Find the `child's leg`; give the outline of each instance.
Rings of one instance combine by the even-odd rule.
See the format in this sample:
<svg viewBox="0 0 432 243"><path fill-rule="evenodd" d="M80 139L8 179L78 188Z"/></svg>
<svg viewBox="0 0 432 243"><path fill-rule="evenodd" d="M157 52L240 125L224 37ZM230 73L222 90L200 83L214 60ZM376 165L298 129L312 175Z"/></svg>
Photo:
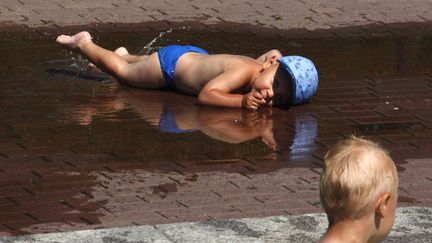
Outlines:
<svg viewBox="0 0 432 243"><path fill-rule="evenodd" d="M148 55L133 55L129 54L128 50L124 47L120 47L113 51L118 55L129 64L138 62L139 61L148 58ZM88 66L90 68L96 68L96 67L93 63L89 63Z"/></svg>
<svg viewBox="0 0 432 243"><path fill-rule="evenodd" d="M92 42L90 34L87 32L81 32L73 36L62 35L57 38L57 42L66 48L78 52L87 58L94 64L103 71L115 77L118 81L132 86L146 88L161 88L165 86L165 84L159 62L157 53L142 58L137 62L129 64L129 63L117 54L101 47Z"/></svg>

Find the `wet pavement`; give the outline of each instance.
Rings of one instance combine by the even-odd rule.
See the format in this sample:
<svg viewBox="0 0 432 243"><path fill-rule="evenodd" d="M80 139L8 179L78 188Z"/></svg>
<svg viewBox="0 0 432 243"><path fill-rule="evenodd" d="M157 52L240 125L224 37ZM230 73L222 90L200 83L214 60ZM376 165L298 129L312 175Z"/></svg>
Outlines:
<svg viewBox="0 0 432 243"><path fill-rule="evenodd" d="M195 105L195 98L164 91L149 91L120 86L111 78L99 72L87 70L85 60L62 50L54 44L55 33L26 32L15 34L2 33L0 37L0 51L5 62L1 64L0 109L0 235L38 233L203 220L223 219L321 212L317 187L323 154L337 141L352 134L361 135L377 141L390 151L398 167L400 175L399 206L415 206L432 207L431 147L432 105L432 35L410 30L404 31L341 36L330 33L307 33L301 37L261 35L255 33L199 32L186 26L158 32L101 32L95 34L95 41L111 49L124 45L132 52L146 52L169 43L189 43L198 45L212 53L234 53L256 57L269 49L278 48L285 54L301 54L314 60L321 74L318 93L309 104L285 110L274 109L251 112L245 110L199 107ZM344 33L354 33L347 28Z"/></svg>

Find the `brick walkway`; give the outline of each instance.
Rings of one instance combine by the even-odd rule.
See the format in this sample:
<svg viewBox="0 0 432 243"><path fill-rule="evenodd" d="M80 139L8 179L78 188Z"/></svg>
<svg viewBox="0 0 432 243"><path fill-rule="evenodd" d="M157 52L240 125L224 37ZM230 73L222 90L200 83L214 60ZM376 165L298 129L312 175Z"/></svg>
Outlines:
<svg viewBox="0 0 432 243"><path fill-rule="evenodd" d="M168 26L170 21L175 22L193 21L203 24L228 23L238 23L282 29L288 29L305 28L309 30L333 28L356 25L365 25L377 23L382 25L401 22L423 22L432 20L432 2L427 0L416 0L412 1L406 0L397 1L389 0L373 1L351 0L347 1L343 0L311 1L296 0L284 1L277 0L267 1L249 0L245 1L235 0L231 1L225 0L180 0L160 1L126 0L96 0L92 1L78 0L66 1L56 0L48 1L38 0L3 0L0 6L0 22L4 27L11 24L18 24L29 28L53 26L59 28L72 25L101 24L135 23L158 22L157 26ZM154 29L154 25L147 24Z"/></svg>
<svg viewBox="0 0 432 243"><path fill-rule="evenodd" d="M399 206L419 206L432 207L431 153L430 149L432 120L431 87L432 83L430 49L403 44L391 46L392 50L403 50L401 59L425 58L415 74L393 77L386 75L364 75L372 66L382 68L383 73L397 63L398 70L412 70L416 64L387 60L363 66L364 59L378 51L372 47L365 52L326 53L327 49L304 50L316 54L323 71L319 93L311 104L286 111L275 111L273 115L274 129L287 153L280 154L269 152L257 139L238 145L227 145L204 134L162 136L154 127L143 125L143 119L136 116L140 109L121 111L121 123L113 122L118 117L108 115L86 127L52 120L63 101L88 104L128 99L129 104L135 102L129 89L125 98L102 85L81 83L75 79L62 77L46 76L33 80L31 74L43 73L41 53L53 52L53 48L40 40L37 50L22 46L1 49L9 61L0 66L4 77L1 87L0 190L0 235L49 232L106 227L204 220L321 212L317 188L322 157L326 150L338 140L354 132L378 141L391 151L400 171L400 195ZM141 29L163 30L188 20L203 29L216 23L225 28L215 27L220 33L231 29L264 28L289 30L306 28L291 33L307 36L341 33L351 36L372 36L386 30L384 35L397 35L407 32L420 33L430 28L432 14L430 1L265 1L109 1L51 1L57 3L46 6L45 1L2 1L0 8L0 30L12 31L33 29L58 31L74 29L70 26L90 24L93 29L107 27L122 30L131 26ZM144 100L135 107L156 106L170 100L186 106L182 111L188 114L195 112L194 99L168 94L143 91L137 98ZM331 73L336 63L323 58L337 53L341 59L351 56L361 56L358 62L340 62L335 72L340 74L355 66L361 75L344 79ZM310 131L307 143L302 140L302 131ZM48 61L62 61L62 52ZM10 63L24 62L24 56L28 63L19 67ZM157 138L151 141L137 138L141 136ZM315 32L311 30L331 28L326 32ZM296 41L287 43L293 47L299 45ZM165 154L166 147L175 152ZM294 127L297 119L299 132Z"/></svg>

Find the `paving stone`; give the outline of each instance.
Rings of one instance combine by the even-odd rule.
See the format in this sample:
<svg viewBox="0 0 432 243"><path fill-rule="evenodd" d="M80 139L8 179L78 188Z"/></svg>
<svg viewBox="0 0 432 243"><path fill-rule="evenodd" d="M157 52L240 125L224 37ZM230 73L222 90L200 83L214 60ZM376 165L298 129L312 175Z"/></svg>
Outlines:
<svg viewBox="0 0 432 243"><path fill-rule="evenodd" d="M274 114L283 142L283 153L262 149L262 142L258 138L243 145L226 146L220 142L212 141L203 134L167 137L145 122L136 114L123 114L122 127L112 123L111 117L99 117L91 124L83 125L59 124L51 110L63 110L61 101L78 97L107 97L86 104L116 100L115 95L96 84L90 84L76 80L75 86L65 86L65 78L44 77L43 81L31 81L23 89L18 78L6 77L2 83L0 109L0 235L49 232L161 223L321 212L317 190L322 159L327 150L339 140L352 134L363 135L379 142L390 151L398 166L400 179L400 206L431 206L430 139L432 123L430 91L432 80L430 73L412 75L402 72L414 68L412 63L399 64L397 60L423 56L427 64L429 50L388 43L387 48L405 53L407 57L390 57L377 60L367 59L379 51L373 47L387 40L388 36L430 33L431 6L430 1L349 1L335 0L323 1L199 1L141 1L137 0L53 1L49 4L41 0L3 0L0 9L0 31L13 38L18 31L53 40L59 32L75 32L85 27L98 34L127 31L155 32L186 26L199 33L246 33L250 36L278 36L284 40L283 48L303 51L314 56L326 56L325 60L317 59L323 71L319 91L310 104ZM42 41L36 41L30 47L23 43L19 48L32 63L18 67L8 63L1 64L2 73L12 72L31 73L36 61L42 74L45 60L39 60L48 46ZM309 49L312 45L302 45L292 39L301 37L320 42L329 38L337 45L340 38L376 39L368 50L349 47ZM143 97L161 98L143 105L154 106L164 99L188 106L194 105L194 99L164 93L153 95L143 92ZM393 78L378 72L368 72L372 66L385 71L390 70L397 65L401 74ZM295 127L296 119L312 125L305 126L312 136L304 138L308 134ZM20 55L11 55L18 49L2 48L4 55L12 59ZM352 72L357 67L358 77L340 77L345 73ZM136 138L133 146L124 146L132 137ZM25 109L22 104L34 103L31 109ZM326 53L341 60L328 60ZM153 141L144 141L145 137L153 137Z"/></svg>
<svg viewBox="0 0 432 243"><path fill-rule="evenodd" d="M40 7L45 5L44 1L31 0L18 2L10 1L5 2L2 7L4 13L14 13L17 18L2 14L0 22L12 21L18 24L24 23L30 27L57 25L63 26L73 24L83 25L93 23L131 23L168 20L173 21L198 20L207 23L214 23L226 21L244 23L257 23L264 26L272 26L283 29L289 28L324 29L331 27L338 27L346 25L353 25L377 23L408 22L421 22L426 21L432 17L427 8L431 5L426 1L416 1L415 5L407 2L397 3L388 0L384 2L355 2L333 1L303 3L298 1L273 1L263 4L254 0L246 2L242 1L221 2L207 1L202 1L198 3L180 1L172 2L111 1L107 3L103 1L86 2L82 1L65 2L57 1L44 8ZM93 13L93 18L84 17L72 19L68 16L74 16L74 10L87 10ZM69 10L67 14L58 14L64 10ZM292 14L288 15L284 9L289 9ZM45 12L45 10L55 10Z"/></svg>

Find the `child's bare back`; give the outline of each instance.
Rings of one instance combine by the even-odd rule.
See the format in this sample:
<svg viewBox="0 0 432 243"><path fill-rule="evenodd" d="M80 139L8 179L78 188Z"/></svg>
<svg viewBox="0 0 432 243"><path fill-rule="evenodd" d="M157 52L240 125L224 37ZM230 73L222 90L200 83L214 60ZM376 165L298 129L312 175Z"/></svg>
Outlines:
<svg viewBox="0 0 432 243"><path fill-rule="evenodd" d="M121 83L135 87L155 89L169 88L184 93L198 96L198 104L205 105L257 109L264 106L287 106L296 105L307 101L315 94L318 83L318 76L315 67L311 61L299 56L282 57L279 51L275 50L270 51L255 59L246 56L223 54L211 55L201 48L194 46L171 45L162 48L157 52L148 55L140 56L130 55L125 48L120 48L113 52L105 49L93 43L91 35L87 32L81 32L73 36L62 35L57 38L57 42L66 48L82 54L103 71L113 76Z"/></svg>
<svg viewBox="0 0 432 243"><path fill-rule="evenodd" d="M260 63L256 60L244 56L224 54L208 55L192 52L188 52L181 56L177 63L174 78L179 91L194 95L198 95L205 86L211 82L213 82L206 89L217 88L221 88L226 85L227 91L237 86L240 92L250 91L251 84L245 81L250 81L253 79L253 75L260 71L262 67L262 63Z"/></svg>

